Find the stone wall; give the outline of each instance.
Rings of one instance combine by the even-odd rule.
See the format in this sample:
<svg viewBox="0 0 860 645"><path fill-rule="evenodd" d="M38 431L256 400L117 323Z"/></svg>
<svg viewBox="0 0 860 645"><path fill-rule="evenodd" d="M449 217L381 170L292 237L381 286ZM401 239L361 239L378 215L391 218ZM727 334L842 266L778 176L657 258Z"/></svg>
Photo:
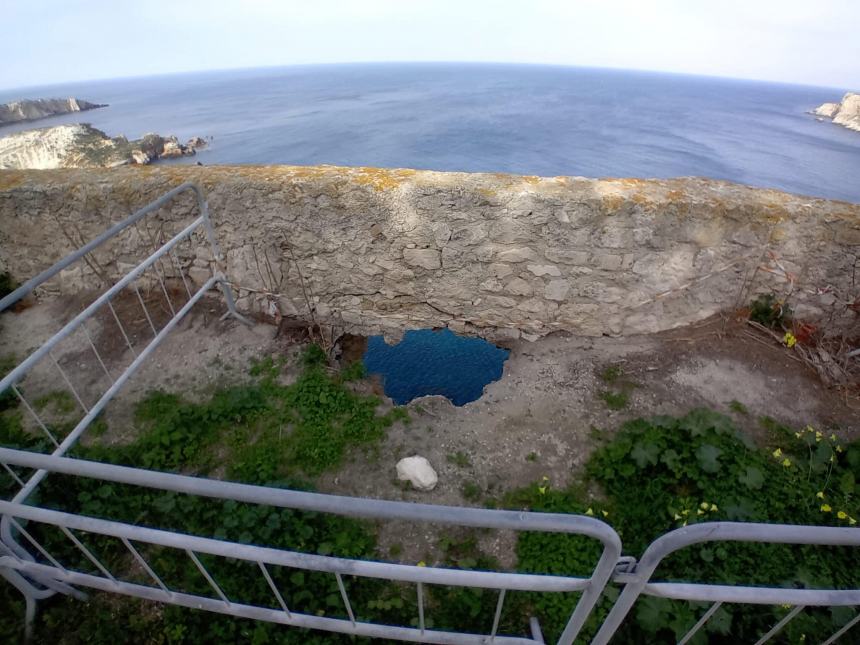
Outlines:
<svg viewBox="0 0 860 645"><path fill-rule="evenodd" d="M88 239L184 180L204 185L230 279L242 287L240 303L243 308L307 316L299 269L318 316L362 332L438 326L493 337L533 337L560 330L592 335L657 331L690 323L734 306L743 281L752 275L755 291L792 292L791 301L803 317L826 315L834 305L835 295L849 293L860 249L860 205L816 199L695 178L660 180L558 178L359 168L266 166L218 167L166 166L99 170L0 171L0 268L23 280L51 264L72 248L72 241ZM150 218L147 231L133 231L94 254L99 265L116 276L141 259L154 229L177 230L197 213L190 194ZM202 240L181 252L181 261L197 280L207 275L212 258ZM66 272L51 288L62 290L80 289L89 268Z"/></svg>

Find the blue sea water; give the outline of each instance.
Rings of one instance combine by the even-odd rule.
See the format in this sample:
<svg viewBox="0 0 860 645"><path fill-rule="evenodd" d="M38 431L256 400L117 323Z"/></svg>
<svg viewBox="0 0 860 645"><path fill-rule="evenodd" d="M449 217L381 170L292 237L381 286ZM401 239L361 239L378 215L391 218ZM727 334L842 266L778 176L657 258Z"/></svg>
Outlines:
<svg viewBox="0 0 860 645"><path fill-rule="evenodd" d="M382 375L385 394L401 406L414 398L430 395L442 395L459 406L478 399L482 396L485 385L502 377L504 361L508 359L509 351L495 346L482 339L459 336L447 329L437 330L408 330L399 343L392 346L386 344L382 336L369 337L363 360L368 373Z"/></svg>
<svg viewBox="0 0 860 645"><path fill-rule="evenodd" d="M839 100L846 88L824 88L677 75L555 66L471 64L354 64L227 71L78 83L61 86L0 91L0 101L51 96L71 96L111 104L108 108L0 129L0 136L21 129L71 122L89 122L113 136L123 134L133 139L147 132L214 138L210 149L182 162L212 164L329 164L599 177L647 177L704 176L805 194L860 202L860 134L815 118L805 112L825 101Z"/></svg>

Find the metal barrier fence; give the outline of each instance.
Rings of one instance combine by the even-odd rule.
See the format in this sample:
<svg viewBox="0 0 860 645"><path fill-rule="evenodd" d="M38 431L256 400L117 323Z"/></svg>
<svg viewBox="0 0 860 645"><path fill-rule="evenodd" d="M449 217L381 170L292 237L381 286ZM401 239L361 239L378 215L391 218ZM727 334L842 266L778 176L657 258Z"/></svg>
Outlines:
<svg viewBox="0 0 860 645"><path fill-rule="evenodd" d="M608 643L641 595L713 603L680 641L685 644L702 629L723 603L788 604L793 608L757 641L769 641L807 606L860 606L860 590L824 590L695 583L657 582L650 580L661 561L674 551L703 542L735 542L860 546L860 529L715 522L698 524L673 531L652 542L639 562L621 554L621 540L611 527L593 517L438 506L317 494L204 479L73 459L64 456L122 387L209 289L220 286L229 314L240 320L228 282L219 268L194 292L176 254L177 246L201 230L218 262L222 260L201 190L192 184L183 184L132 215L1 300L0 312L188 189L195 192L201 215L169 240L162 240L148 257L122 277L0 381L0 393L11 390L53 447L51 455L0 447L0 465L20 488L12 500L0 502L0 574L25 596L27 625L31 624L37 601L58 592L83 597L75 585L235 616L348 634L420 642L451 643L543 643L538 617L531 618L531 638L498 634L507 591L580 592L558 643L574 642L609 583L624 587L596 634L593 643ZM559 576L437 568L324 556L213 539L28 506L26 501L50 472L220 499L354 517L525 531L542 531L584 536L601 542L602 553L589 577ZM425 585L474 587L499 591L490 633L448 632L426 628ZM416 585L417 627L393 626L357 620L343 576L384 579ZM82 418L61 442L18 386L37 363L48 359L82 409ZM291 611L272 574L281 566L332 575L336 580L347 619L332 618ZM271 592L271 607L230 600L198 555L240 560L256 566ZM79 329L110 385L89 406L52 351ZM167 587L134 544L153 545L182 552L206 580L214 595L209 597ZM96 535L119 542L149 577L150 585L130 581L105 566L74 532ZM97 350L85 323L107 308L133 359L126 367L110 365ZM28 529L38 525L57 527L98 571L98 575L75 570L54 557ZM111 302L124 290L131 290L139 303L153 336L136 349ZM158 329L137 284L148 279L148 285L164 294L169 317ZM181 306L171 301L168 278L181 282L187 296ZM834 643L860 621L860 613L824 642ZM26 478L20 468L33 472Z"/></svg>

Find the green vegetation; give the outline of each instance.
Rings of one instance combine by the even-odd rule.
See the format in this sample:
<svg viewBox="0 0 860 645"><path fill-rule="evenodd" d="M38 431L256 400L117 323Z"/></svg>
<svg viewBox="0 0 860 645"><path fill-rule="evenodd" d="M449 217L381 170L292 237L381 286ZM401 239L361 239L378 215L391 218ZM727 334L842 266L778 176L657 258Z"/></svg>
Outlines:
<svg viewBox="0 0 860 645"><path fill-rule="evenodd" d="M455 453L447 455L448 462L452 463L459 467L463 468L471 466L471 461L469 455L462 451L458 451Z"/></svg>
<svg viewBox="0 0 860 645"><path fill-rule="evenodd" d="M466 481L461 488L461 492L464 498L470 501L478 501L483 495L483 491L479 485L470 481Z"/></svg>
<svg viewBox="0 0 860 645"><path fill-rule="evenodd" d="M9 272L0 272L0 298L2 298L14 291L18 286L17 284L11 276Z"/></svg>
<svg viewBox="0 0 860 645"><path fill-rule="evenodd" d="M741 415L748 416L749 412L745 405L740 402L736 400L729 401L729 406L730 410L736 413Z"/></svg>
<svg viewBox="0 0 860 645"><path fill-rule="evenodd" d="M619 365L609 365L598 374L598 378L610 388L606 390L600 391L598 395L605 403L610 410L620 410L626 408L629 402L629 395L631 390L636 387L635 383L625 377L622 367Z"/></svg>
<svg viewBox="0 0 860 645"><path fill-rule="evenodd" d="M532 451L526 456L526 460L532 462L536 462L538 459L538 455L536 452Z"/></svg>
<svg viewBox="0 0 860 645"><path fill-rule="evenodd" d="M787 304L782 301L778 300L774 294L764 294L759 296L750 303L750 320L756 322L772 329L784 329L792 316L791 308Z"/></svg>
<svg viewBox="0 0 860 645"><path fill-rule="evenodd" d="M857 483L860 478L860 442L842 446L836 437L808 428L796 432L770 421L770 444L764 449L756 448L745 435L738 432L728 417L698 409L682 418L661 417L649 420L638 419L625 424L613 440L598 450L587 463L586 481L564 490L553 490L545 481L508 496L505 504L534 510L584 513L605 519L619 532L627 553L639 556L651 541L668 530L701 521L726 520L854 526L860 512ZM725 543L690 547L669 557L655 574L658 579L778 585L787 587L850 588L860 584L855 554L848 548ZM599 558L599 546L586 538L539 534L523 534L517 545L518 569L535 572L587 574ZM627 622L619 642L665 642L679 639L704 611L704 606L658 599L643 599L637 603L633 620ZM697 642L745 642L755 640L787 612L783 608L724 605L707 624ZM811 640L834 631L853 616L853 610L808 609L788 625L785 634L789 642ZM574 600L548 595L530 597L550 639L560 630ZM587 627L593 631L617 592L609 591ZM589 500L583 489L586 482L599 485L605 497L602 501Z"/></svg>
<svg viewBox="0 0 860 645"><path fill-rule="evenodd" d="M602 391L599 396L606 404L610 410L619 410L623 409L628 405L629 399L629 394L625 392Z"/></svg>
<svg viewBox="0 0 860 645"><path fill-rule="evenodd" d="M469 480L460 491L470 501L486 496L485 506L592 515L611 524L620 534L627 554L638 556L653 539L674 528L701 521L735 520L854 526L860 513L857 484L860 479L860 443L842 444L835 435L808 428L793 431L768 418L760 420L768 436L765 447L756 447L726 416L699 409L681 418L663 417L630 421L592 455L581 478L568 488L554 488L548 477L497 499ZM378 415L376 398L355 393L343 372L333 374L318 351L309 349L302 357L303 372L291 386L279 382L281 365L269 358L254 364L250 383L217 391L203 402L190 402L174 394L156 392L143 399L136 412L140 433L129 446L78 446L74 456L203 474L226 465L226 476L245 482L310 489L307 478L337 467L351 448L373 448L389 425L406 414L400 408ZM331 516L183 495L53 474L40 486L37 503L61 510L222 539L345 557L378 558L375 524ZM42 604L36 627L36 642L81 643L346 643L346 638L96 593L85 605L60 595ZM860 584L855 555L847 548L706 543L685 549L665 561L655 576L660 579L845 589ZM600 544L586 537L523 532L516 543L517 571L589 576L600 554ZM428 628L472 630L490 629L498 592L433 586L426 587ZM706 610L703 605L642 598L616 640L635 643L676 641ZM417 614L414 586L344 577L358 619L414 626ZM334 576L272 567L270 571L291 609L326 616L346 616ZM507 595L500 632L526 634L528 616L539 615L548 642L557 637L579 595L511 592ZM753 641L786 613L781 607L747 607L725 604L716 613L693 642L727 643ZM201 558L231 601L274 605L271 592L256 568L234 560ZM435 560L446 566L487 570L499 565L480 550L481 530L455 529L438 539ZM205 580L182 552L138 546L158 574L172 588L212 595ZM855 609L805 609L783 632L787 641L812 641L849 621ZM81 533L79 537L113 570L130 579L148 583L119 542ZM0 413L0 444L46 451L46 440L23 431L20 412L14 402ZM33 523L27 529L66 565L90 572L93 568L61 533ZM0 584L0 642L19 641L23 604L9 584ZM587 624L585 637L592 634L619 592L610 587ZM460 467L469 465L468 455L459 451L448 458ZM403 548L398 542L387 549L387 557L400 558ZM0 493L11 492L11 480L0 473ZM44 405L62 406L62 395L50 395Z"/></svg>

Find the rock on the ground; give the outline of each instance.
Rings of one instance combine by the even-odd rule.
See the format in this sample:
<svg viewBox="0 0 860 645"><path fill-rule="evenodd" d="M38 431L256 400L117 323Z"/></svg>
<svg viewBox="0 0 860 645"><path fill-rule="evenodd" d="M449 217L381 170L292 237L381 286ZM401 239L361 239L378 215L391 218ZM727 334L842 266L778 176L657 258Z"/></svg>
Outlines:
<svg viewBox="0 0 860 645"><path fill-rule="evenodd" d="M845 94L840 103L825 103L812 111L813 114L832 119L834 123L856 131L860 131L860 94L851 92Z"/></svg>
<svg viewBox="0 0 860 645"><path fill-rule="evenodd" d="M194 155L199 148L205 146L205 141L197 136L183 146L175 136L165 137L155 134L148 134L138 140L130 141L123 136L111 137L88 124L71 124L23 131L0 138L0 169L34 169L111 167L132 164L148 164L160 158Z"/></svg>
<svg viewBox="0 0 860 645"><path fill-rule="evenodd" d="M397 463L396 467L398 479L402 481L409 481L414 488L418 490L429 491L434 489L438 481L438 476L427 459L418 455L402 459Z"/></svg>
<svg viewBox="0 0 860 645"><path fill-rule="evenodd" d="M66 99L28 99L0 104L0 125L15 123L40 119L60 114L73 113L108 106L104 104L97 104L74 98Z"/></svg>

